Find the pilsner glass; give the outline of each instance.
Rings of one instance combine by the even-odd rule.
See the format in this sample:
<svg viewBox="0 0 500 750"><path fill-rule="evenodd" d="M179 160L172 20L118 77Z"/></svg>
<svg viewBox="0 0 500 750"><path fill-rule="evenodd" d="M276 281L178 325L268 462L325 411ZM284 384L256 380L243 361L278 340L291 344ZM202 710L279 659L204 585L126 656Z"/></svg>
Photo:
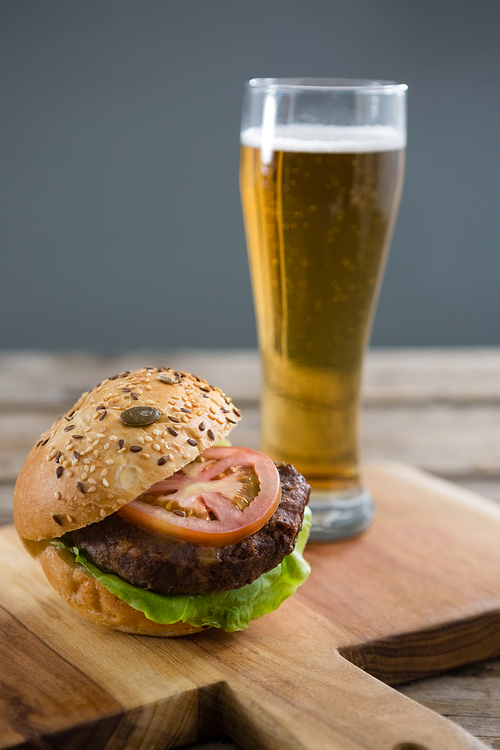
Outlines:
<svg viewBox="0 0 500 750"><path fill-rule="evenodd" d="M406 140L406 85L391 82L325 79L253 79L246 84L241 131L240 184L263 374L261 405L261 449L274 459L294 464L312 486L310 506L313 512L312 540L345 539L366 529L373 519L373 501L360 480L358 454L359 395L362 363L402 189Z"/></svg>

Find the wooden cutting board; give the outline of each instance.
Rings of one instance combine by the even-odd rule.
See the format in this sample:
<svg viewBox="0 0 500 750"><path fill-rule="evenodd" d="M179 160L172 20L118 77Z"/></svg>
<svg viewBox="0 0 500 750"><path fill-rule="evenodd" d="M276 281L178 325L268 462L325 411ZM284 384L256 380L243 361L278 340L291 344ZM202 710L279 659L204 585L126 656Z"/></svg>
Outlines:
<svg viewBox="0 0 500 750"><path fill-rule="evenodd" d="M500 508L460 488L401 464L379 464L366 467L365 478L376 500L378 514L372 529L359 539L335 544L310 545L306 554L314 569L306 585L276 612L252 623L248 630L233 634L211 631L179 639L163 639L108 632L78 617L48 586L37 564L22 550L12 526L0 530L0 748L92 748L148 750L176 747L218 734L229 734L243 748L286 750L456 750L486 747L460 728L387 686L500 653Z"/></svg>

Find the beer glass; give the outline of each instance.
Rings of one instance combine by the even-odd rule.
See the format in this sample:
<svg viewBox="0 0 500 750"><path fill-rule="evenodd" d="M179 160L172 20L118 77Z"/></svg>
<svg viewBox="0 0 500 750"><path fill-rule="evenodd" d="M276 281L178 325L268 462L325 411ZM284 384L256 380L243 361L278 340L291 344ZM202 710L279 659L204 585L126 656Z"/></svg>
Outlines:
<svg viewBox="0 0 500 750"><path fill-rule="evenodd" d="M241 127L240 185L263 374L261 402L261 449L274 459L291 463L306 477L312 488L310 504L313 514L311 540L326 541L356 536L370 525L374 514L372 498L360 481L358 454L358 426L360 383L363 359L402 189L406 140L406 85L382 81L322 79L253 79L246 84Z"/></svg>

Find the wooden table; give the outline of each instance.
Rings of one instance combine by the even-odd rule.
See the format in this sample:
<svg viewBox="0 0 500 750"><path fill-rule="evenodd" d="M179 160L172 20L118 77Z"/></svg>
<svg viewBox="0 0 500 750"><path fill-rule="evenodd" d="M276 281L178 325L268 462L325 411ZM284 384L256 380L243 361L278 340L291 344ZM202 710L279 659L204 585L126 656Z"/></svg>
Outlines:
<svg viewBox="0 0 500 750"><path fill-rule="evenodd" d="M416 465L475 491L500 503L500 348L478 349L414 349L372 350L368 357L365 377L362 439L363 459L391 459ZM103 356L81 353L2 352L0 358L0 524L10 523L12 490L17 475L31 446L48 425L74 402L80 393L113 372L145 365L169 365L199 374L229 393L244 413L244 419L233 434L235 443L258 447L258 425L259 362L255 351L195 351L157 352L145 351L116 356ZM400 686L400 691L460 724L494 748L500 748L500 662L499 658ZM230 740L222 738L218 741L196 744L199 750L231 749L236 747Z"/></svg>

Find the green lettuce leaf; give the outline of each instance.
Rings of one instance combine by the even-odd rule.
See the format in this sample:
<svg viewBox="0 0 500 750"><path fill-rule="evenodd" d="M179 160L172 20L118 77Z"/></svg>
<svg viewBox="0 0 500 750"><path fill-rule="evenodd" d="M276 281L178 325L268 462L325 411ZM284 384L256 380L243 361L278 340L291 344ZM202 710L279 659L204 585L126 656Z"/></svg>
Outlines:
<svg viewBox="0 0 500 750"><path fill-rule="evenodd" d="M170 624L180 621L199 627L208 625L231 632L245 629L251 620L258 618L277 609L284 600L295 593L296 589L307 579L311 568L302 555L308 538L311 521L311 511L306 507L302 529L299 534L294 551L283 559L279 565L261 576L252 583L241 588L209 595L193 594L185 594L170 596L140 589L126 582L117 576L104 573L88 561L77 547L69 547L60 540L53 540L52 544L63 547L72 551L77 562L82 564L105 588L134 608L143 612L148 619L161 624Z"/></svg>

